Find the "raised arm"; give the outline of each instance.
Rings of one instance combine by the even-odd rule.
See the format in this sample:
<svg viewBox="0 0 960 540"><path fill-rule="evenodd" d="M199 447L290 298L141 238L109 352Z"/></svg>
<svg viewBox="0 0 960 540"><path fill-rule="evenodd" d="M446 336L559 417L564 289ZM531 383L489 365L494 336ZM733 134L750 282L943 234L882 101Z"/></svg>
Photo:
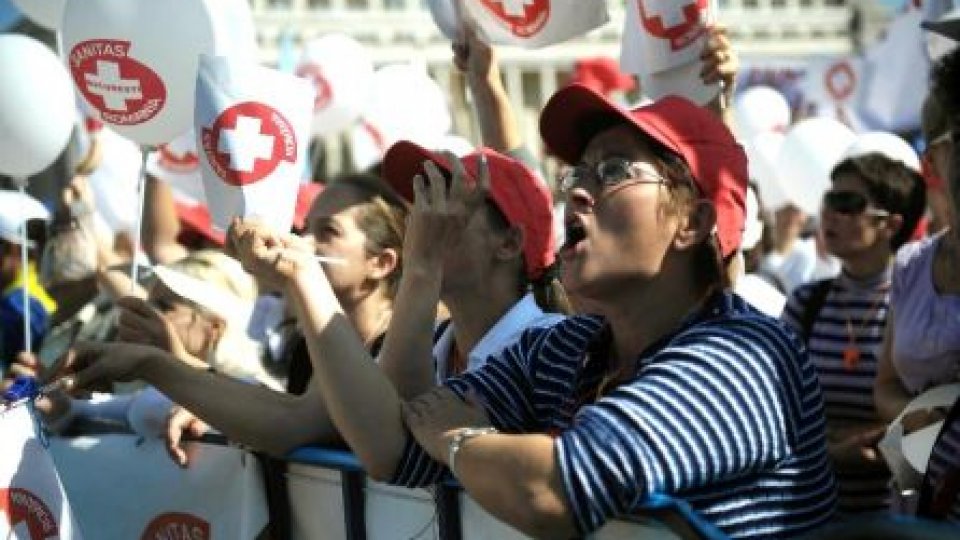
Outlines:
<svg viewBox="0 0 960 540"><path fill-rule="evenodd" d="M466 22L463 26L462 38L453 44L455 66L463 72L474 102L483 144L488 147L503 153L514 151L521 147L523 143L514 111L502 81L496 51L479 36L475 25Z"/></svg>
<svg viewBox="0 0 960 540"><path fill-rule="evenodd" d="M232 439L277 456L282 456L296 447L313 442L335 444L338 439L318 394L318 389L312 386L305 394L298 396L277 392L258 385L249 384L192 367L156 347L126 343L97 344L86 343L78 345L76 363L80 370L71 378L65 379L68 390L92 387L105 382L143 380L153 385L175 402L188 409Z"/></svg>
<svg viewBox="0 0 960 540"><path fill-rule="evenodd" d="M404 244L404 270L394 308L395 312L403 315L393 317L380 356L380 366L404 400L409 400L437 385L432 353L433 325L441 288L443 257L456 251L462 233L472 215L482 206L489 181L489 173L484 160L480 161L480 188L466 192L464 185L464 170L456 156L448 153L446 158L454 167L456 177L453 182L454 189L448 198L444 179L432 162L425 165L430 182L421 177L414 179L415 203L410 213Z"/></svg>
<svg viewBox="0 0 960 540"><path fill-rule="evenodd" d="M188 254L188 250L177 242L177 237L180 232L180 226L176 211L171 187L167 184L158 179L148 175L145 180L145 192L146 203L144 207L142 244L150 259L158 264L166 264L179 260Z"/></svg>
<svg viewBox="0 0 960 540"><path fill-rule="evenodd" d="M739 70L739 58L729 39L726 26L719 24L713 24L708 29L708 36L701 57L703 65L701 72L701 78L705 84L720 82L722 86L721 93L707 105L724 123L733 133L737 133L733 111L733 99L735 92L736 77Z"/></svg>
<svg viewBox="0 0 960 540"><path fill-rule="evenodd" d="M313 378L335 426L371 476L378 479L388 478L396 467L407 437L400 415L400 398L390 381L385 377L366 349L352 324L344 314L326 276L314 259L312 251L308 251L292 237L277 235L255 223L237 221L231 229L228 241L237 253L246 270L268 284L281 288L293 305L305 337L314 373Z"/></svg>

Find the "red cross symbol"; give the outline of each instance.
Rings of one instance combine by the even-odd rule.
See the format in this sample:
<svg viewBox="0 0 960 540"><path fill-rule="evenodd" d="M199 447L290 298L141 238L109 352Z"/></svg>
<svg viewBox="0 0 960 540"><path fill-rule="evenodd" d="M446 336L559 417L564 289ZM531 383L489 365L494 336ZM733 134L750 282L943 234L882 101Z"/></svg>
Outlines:
<svg viewBox="0 0 960 540"><path fill-rule="evenodd" d="M222 112L210 127L203 127L201 142L209 163L214 170L228 185L241 186L258 182L273 173L282 161L296 163L298 151L296 136L293 127L280 112L265 104L254 102L244 102L230 107Z"/></svg>
<svg viewBox="0 0 960 540"><path fill-rule="evenodd" d="M702 21L702 13L708 9L708 0L689 0L685 2L679 2L675 0L638 0L639 14L643 28L652 36L669 41L674 51L684 48L698 38L706 31Z"/></svg>
<svg viewBox="0 0 960 540"><path fill-rule="evenodd" d="M485 7L487 11L494 15L499 23L506 28L517 37L526 38L538 33L548 22L550 15L550 0L481 0L481 4Z"/></svg>
<svg viewBox="0 0 960 540"><path fill-rule="evenodd" d="M90 40L76 44L70 52L69 59L71 73L77 88L88 102L100 113L100 118L108 124L121 125L134 125L144 123L156 116L162 109L166 100L166 88L160 77L148 66L129 56L130 42L115 40Z"/></svg>
<svg viewBox="0 0 960 540"><path fill-rule="evenodd" d="M211 527L208 522L196 516L184 513L171 512L159 515L152 520L141 535L141 540L170 539L210 540L211 536Z"/></svg>
<svg viewBox="0 0 960 540"><path fill-rule="evenodd" d="M111 61L98 60L96 64L97 70L96 74L86 73L85 76L88 92L101 97L107 109L124 112L128 110L127 101L139 101L143 97L139 81L135 79L125 79L121 77L119 64Z"/></svg>
<svg viewBox="0 0 960 540"><path fill-rule="evenodd" d="M857 81L856 73L848 61L842 61L832 65L826 72L824 83L829 94L832 99L838 102L842 102L850 98L856 89Z"/></svg>
<svg viewBox="0 0 960 540"><path fill-rule="evenodd" d="M59 528L55 518L43 501L27 490L19 488L10 488L8 489L0 489L0 516L6 514L6 519L0 518L0 532L8 532L2 537L7 538L28 538L32 540L40 540L59 537ZM4 527L9 527L9 531L4 531Z"/></svg>

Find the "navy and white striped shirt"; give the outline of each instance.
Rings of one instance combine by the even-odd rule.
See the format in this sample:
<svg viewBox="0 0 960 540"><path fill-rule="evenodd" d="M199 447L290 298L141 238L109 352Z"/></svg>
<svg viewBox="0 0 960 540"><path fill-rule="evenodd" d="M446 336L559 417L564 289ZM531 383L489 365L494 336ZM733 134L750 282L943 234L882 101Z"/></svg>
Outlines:
<svg viewBox="0 0 960 540"><path fill-rule="evenodd" d="M635 377L592 404L583 405L582 397L594 392L605 371L605 360L592 353L607 330L601 318L587 316L571 317L549 329L533 329L480 369L444 383L462 396L470 388L480 396L495 427L507 433L557 433L555 448L565 493L579 531L585 534L602 526L609 519L638 512L652 494L665 494L686 500L701 515L734 538L787 538L828 522L836 504L834 479L826 451L822 399L815 373L799 340L785 325L752 309L739 297L722 293L699 318L687 322L681 330L643 353ZM413 487L437 482L443 470L410 437L392 482Z"/></svg>
<svg viewBox="0 0 960 540"><path fill-rule="evenodd" d="M877 372L889 302L891 272L889 268L884 272L867 280L855 280L844 273L831 282L822 306L810 330L808 345L810 359L817 371L824 395L828 430L854 426L878 426L881 422L874 407L873 387ZM861 468L845 469L840 468L836 472L839 484L839 509L842 514L886 511L889 507L889 472L879 463L878 468L871 470ZM813 292L819 282L803 285L791 295L782 318L799 331L802 319ZM845 365L844 350L852 345L859 351L859 360L853 365Z"/></svg>

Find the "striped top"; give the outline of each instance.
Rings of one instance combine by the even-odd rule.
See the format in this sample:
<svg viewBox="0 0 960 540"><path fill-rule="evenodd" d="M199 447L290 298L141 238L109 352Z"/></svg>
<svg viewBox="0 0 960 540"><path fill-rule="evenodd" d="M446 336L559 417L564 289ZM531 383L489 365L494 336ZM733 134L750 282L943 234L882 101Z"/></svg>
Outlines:
<svg viewBox="0 0 960 540"><path fill-rule="evenodd" d="M877 372L888 308L891 272L889 268L885 272L865 280L856 280L846 274L842 274L831 282L827 295L810 331L808 342L809 356L817 371L824 395L825 407L829 431L853 425L879 425L881 421L876 413L873 400L873 386ZM887 486L889 474L875 470L870 471L837 469L839 487L839 509L842 514L887 510L889 491ZM817 283L810 283L798 288L792 295L781 317L799 331L804 312ZM844 351L852 346L858 351L859 359L853 364L844 362Z"/></svg>
<svg viewBox="0 0 960 540"><path fill-rule="evenodd" d="M706 519L734 538L788 538L826 523L835 507L835 485L825 446L822 398L814 371L797 337L780 322L762 315L733 294L720 294L696 317L641 355L635 377L593 403L591 398L605 372L604 344L609 343L609 332L601 318L588 316L571 317L549 329L532 329L482 368L444 383L461 396L471 388L480 397L495 427L507 433L548 433L556 435L555 450L565 493L576 526L583 535L599 528L609 519L638 512L657 493L683 499ZM410 437L392 483L413 487L435 483L444 471Z"/></svg>

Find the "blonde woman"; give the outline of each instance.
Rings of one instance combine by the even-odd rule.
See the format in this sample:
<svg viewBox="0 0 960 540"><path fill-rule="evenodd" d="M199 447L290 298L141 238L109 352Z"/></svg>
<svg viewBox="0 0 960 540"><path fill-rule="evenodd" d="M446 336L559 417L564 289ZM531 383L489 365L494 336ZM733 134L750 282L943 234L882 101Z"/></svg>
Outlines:
<svg viewBox="0 0 960 540"><path fill-rule="evenodd" d="M251 277L244 272L236 261L217 251L198 251L173 264L154 268L156 279L145 300L128 296L119 302L121 308L117 340L154 346L166 350L182 362L196 368L219 372L232 377L278 389L279 385L262 367L260 345L245 334L256 289ZM95 394L88 400L73 399L65 394L56 394L39 406L53 430L62 430L78 418L84 418L117 422L127 425L142 436L160 436L175 404L154 388L149 388L127 395Z"/></svg>

